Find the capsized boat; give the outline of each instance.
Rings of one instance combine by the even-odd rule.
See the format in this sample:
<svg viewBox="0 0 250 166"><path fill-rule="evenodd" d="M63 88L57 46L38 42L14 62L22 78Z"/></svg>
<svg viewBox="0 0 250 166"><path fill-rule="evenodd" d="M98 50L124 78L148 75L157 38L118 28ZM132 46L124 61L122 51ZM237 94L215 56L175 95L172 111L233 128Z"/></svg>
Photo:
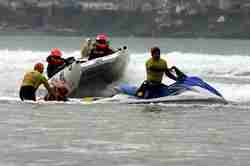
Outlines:
<svg viewBox="0 0 250 166"><path fill-rule="evenodd" d="M70 96L77 88L78 88L81 76L81 61L75 60L71 62L71 64L65 66L53 76L49 79L49 84L53 87L57 94L58 93L59 93L58 89L67 93L63 94L66 97Z"/></svg>
<svg viewBox="0 0 250 166"><path fill-rule="evenodd" d="M122 77L127 65L129 61L129 56L126 45L124 47L119 49L114 53L113 54L98 58L90 60L83 59L79 59L81 68L81 75L80 79L79 86L75 92L71 94L71 97L95 96L105 96L101 90L106 88L109 85L114 82L118 80Z"/></svg>
<svg viewBox="0 0 250 166"><path fill-rule="evenodd" d="M52 77L49 81L52 86L56 89L63 89L63 88L67 90L66 97L73 97L94 96L98 96L103 95L100 89L104 89L111 83L121 78L129 60L129 55L126 47L122 47L124 48L119 49L113 54L98 58L90 60L84 59L77 59L71 62L71 64L65 66Z"/></svg>

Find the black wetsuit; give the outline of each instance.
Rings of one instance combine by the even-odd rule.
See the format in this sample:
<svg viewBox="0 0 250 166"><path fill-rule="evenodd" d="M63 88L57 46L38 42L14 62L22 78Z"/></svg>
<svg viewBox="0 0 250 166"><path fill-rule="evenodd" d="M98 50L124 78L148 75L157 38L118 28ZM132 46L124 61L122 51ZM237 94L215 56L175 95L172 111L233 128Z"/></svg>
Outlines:
<svg viewBox="0 0 250 166"><path fill-rule="evenodd" d="M36 97L35 92L36 94L36 89L32 86L22 86L20 89L19 94L20 98L22 101L25 100L31 100L36 101Z"/></svg>
<svg viewBox="0 0 250 166"><path fill-rule="evenodd" d="M48 56L46 60L47 60L48 64L47 69L47 74L49 78L50 78L59 71L59 68L65 64L65 59L64 59L60 57L58 57Z"/></svg>
<svg viewBox="0 0 250 166"><path fill-rule="evenodd" d="M71 64L75 61L74 57L70 57L65 59L60 57L56 58L51 56L48 56L47 59L48 64L47 69L47 74L49 78L50 78L58 72L67 66Z"/></svg>

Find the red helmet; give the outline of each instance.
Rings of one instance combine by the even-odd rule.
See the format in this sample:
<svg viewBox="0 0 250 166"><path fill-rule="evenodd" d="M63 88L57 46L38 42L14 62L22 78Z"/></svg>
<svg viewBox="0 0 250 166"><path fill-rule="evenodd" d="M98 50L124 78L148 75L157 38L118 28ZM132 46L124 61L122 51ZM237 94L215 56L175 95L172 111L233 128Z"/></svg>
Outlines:
<svg viewBox="0 0 250 166"><path fill-rule="evenodd" d="M108 36L105 34L99 34L96 36L96 40L99 41L99 40L108 41Z"/></svg>
<svg viewBox="0 0 250 166"><path fill-rule="evenodd" d="M54 48L53 50L52 48L50 55L56 57L61 57L62 55L62 53L60 49L56 48Z"/></svg>
<svg viewBox="0 0 250 166"><path fill-rule="evenodd" d="M36 63L34 66L34 70L39 71L37 72L43 73L44 67L44 65L43 64L39 62L40 63Z"/></svg>
<svg viewBox="0 0 250 166"><path fill-rule="evenodd" d="M108 42L108 36L104 34L99 34L98 36L97 34L96 41L96 47L102 49L108 48L109 47Z"/></svg>

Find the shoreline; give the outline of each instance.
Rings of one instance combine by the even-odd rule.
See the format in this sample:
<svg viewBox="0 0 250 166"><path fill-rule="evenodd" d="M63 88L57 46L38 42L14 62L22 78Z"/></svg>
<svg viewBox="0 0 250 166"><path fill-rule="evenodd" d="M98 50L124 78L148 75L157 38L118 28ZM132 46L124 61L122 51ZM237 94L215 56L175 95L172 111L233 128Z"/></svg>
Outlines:
<svg viewBox="0 0 250 166"><path fill-rule="evenodd" d="M250 34L246 34L245 37L243 33L236 33L228 34L218 33L214 34L210 33L201 33L198 35L191 32L185 32L187 33L179 32L172 33L168 35L158 35L154 36L150 35L132 35L134 34L128 35L119 34L119 32L117 32L118 35L107 34L112 37L124 37L131 38L129 37L142 38L177 38L198 39L202 38L207 39L230 39L249 40L250 38ZM26 29L21 29L12 28L8 29L3 29L5 30L0 29L0 35L3 36L20 36L24 35L33 36L45 35L54 36L62 36L66 37L67 36L71 37L84 36L88 37L91 36L96 36L94 35L98 33L93 33L89 34L78 31L71 30L73 31L63 29L59 29L55 31L51 30L39 30L30 28Z"/></svg>

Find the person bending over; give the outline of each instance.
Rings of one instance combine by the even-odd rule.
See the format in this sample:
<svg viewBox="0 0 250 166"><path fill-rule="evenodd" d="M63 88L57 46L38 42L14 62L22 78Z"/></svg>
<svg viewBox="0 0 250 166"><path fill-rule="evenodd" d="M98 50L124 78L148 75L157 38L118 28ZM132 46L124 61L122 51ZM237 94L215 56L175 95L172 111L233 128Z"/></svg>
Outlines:
<svg viewBox="0 0 250 166"><path fill-rule="evenodd" d="M19 94L21 100L31 100L36 101L36 92L40 85L43 84L48 91L50 95L55 96L55 94L54 92L48 83L48 81L46 77L42 74L44 70L44 66L42 63L38 63L34 65L34 70L29 72L25 74L23 79Z"/></svg>

